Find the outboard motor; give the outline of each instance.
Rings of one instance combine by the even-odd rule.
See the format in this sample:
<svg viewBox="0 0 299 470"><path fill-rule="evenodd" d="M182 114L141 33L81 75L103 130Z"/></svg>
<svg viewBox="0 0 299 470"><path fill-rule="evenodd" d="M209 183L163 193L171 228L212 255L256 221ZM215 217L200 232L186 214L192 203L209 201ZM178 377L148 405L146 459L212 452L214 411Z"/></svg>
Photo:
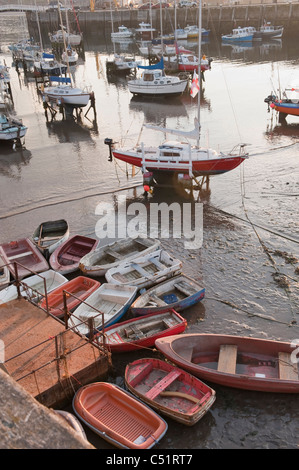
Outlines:
<svg viewBox="0 0 299 470"><path fill-rule="evenodd" d="M112 161L113 154L112 153L112 149L114 148L114 144L115 144L111 138L105 138L104 143L109 146L109 156L108 161Z"/></svg>
<svg viewBox="0 0 299 470"><path fill-rule="evenodd" d="M268 104L268 112L270 112L270 104L274 102L273 101L277 100L276 99L276 96L272 94L268 95L264 100L264 102Z"/></svg>

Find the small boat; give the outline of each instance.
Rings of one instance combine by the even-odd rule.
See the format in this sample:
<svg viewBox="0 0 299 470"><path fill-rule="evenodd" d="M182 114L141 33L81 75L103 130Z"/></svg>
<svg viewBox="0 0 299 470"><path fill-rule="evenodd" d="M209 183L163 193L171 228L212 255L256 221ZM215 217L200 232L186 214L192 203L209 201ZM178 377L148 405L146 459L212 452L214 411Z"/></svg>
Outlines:
<svg viewBox="0 0 299 470"><path fill-rule="evenodd" d="M105 343L110 349L112 353L116 353L137 350L144 347L153 347L156 339L170 335L179 334L186 330L187 321L176 312L173 310L168 310L167 312L156 314L156 313L118 323L111 326L105 330Z"/></svg>
<svg viewBox="0 0 299 470"><path fill-rule="evenodd" d="M154 96L180 96L185 90L188 83L188 79L180 79L179 77L165 74L164 63L163 56L158 64L146 66L139 66L139 69L144 69L140 77L128 81L128 86L129 90L133 95Z"/></svg>
<svg viewBox="0 0 299 470"><path fill-rule="evenodd" d="M134 32L125 26L123 25L118 27L118 31L116 32L113 31L111 34L111 38L113 39L118 38L129 38L134 36Z"/></svg>
<svg viewBox="0 0 299 470"><path fill-rule="evenodd" d="M204 380L228 387L265 392L299 393L299 384L298 361L292 358L296 345L290 343L246 337L216 334L186 334L158 339L155 343L156 347L170 360L190 373Z"/></svg>
<svg viewBox="0 0 299 470"><path fill-rule="evenodd" d="M43 222L39 225L34 232L32 238L33 242L38 249L45 255L49 255L61 244L69 238L69 228L68 223L63 219L52 221Z"/></svg>
<svg viewBox="0 0 299 470"><path fill-rule="evenodd" d="M55 414L61 417L65 423L67 423L76 433L79 436L85 440L87 440L87 437L82 425L76 416L69 412L62 410L53 410Z"/></svg>
<svg viewBox="0 0 299 470"><path fill-rule="evenodd" d="M58 62L53 54L43 53L42 58L39 60L34 61L34 69L36 74L45 75L50 75L59 76L65 74L67 71L67 67L65 64Z"/></svg>
<svg viewBox="0 0 299 470"><path fill-rule="evenodd" d="M157 250L154 252L127 262L121 263L116 267L108 270L105 275L107 282L125 286L126 285L135 286L139 289L146 287L149 287L159 282L161 282L181 272L182 265L181 261L171 256L164 250Z"/></svg>
<svg viewBox="0 0 299 470"><path fill-rule="evenodd" d="M79 107L85 107L89 102L92 93L89 87L80 88L73 86L70 77L63 77L49 76L50 84L43 89L42 93L44 101L48 102L52 102L56 104L63 103L70 106Z"/></svg>
<svg viewBox="0 0 299 470"><path fill-rule="evenodd" d="M25 238L18 240L5 243L0 246L0 255L10 271L13 277L16 277L14 262L17 262L17 266L18 278L21 279L32 274L48 270L49 266L46 260L29 238Z"/></svg>
<svg viewBox="0 0 299 470"><path fill-rule="evenodd" d="M3 260L1 256L0 257L0 290L4 288L6 288L10 281L10 272L8 268L8 266L6 266L6 264Z"/></svg>
<svg viewBox="0 0 299 470"><path fill-rule="evenodd" d="M187 33L187 39L194 39L198 38L199 34L199 27L196 25L188 25L184 28ZM204 39L208 38L209 34L210 34L210 30L206 30L205 28L202 28L201 33L202 38Z"/></svg>
<svg viewBox="0 0 299 470"><path fill-rule="evenodd" d="M0 141L14 141L19 140L25 136L28 128L19 120L10 117L3 113L0 113Z"/></svg>
<svg viewBox="0 0 299 470"><path fill-rule="evenodd" d="M68 45L74 46L78 46L81 44L83 37L82 39L82 34L78 33L78 34L74 33L70 33L66 31L65 27L63 26L64 29L58 30L54 33L50 34L49 35L51 43L53 43L64 44L64 40Z"/></svg>
<svg viewBox="0 0 299 470"><path fill-rule="evenodd" d="M263 100L268 104L268 111L270 107L271 108L278 112L280 117L285 118L289 115L295 116L299 116L299 83L294 82L290 85L284 89L283 97L278 96L272 93L267 97Z"/></svg>
<svg viewBox="0 0 299 470"><path fill-rule="evenodd" d="M125 375L125 383L130 392L160 413L180 423L191 426L197 423L210 409L216 398L216 394L214 390L197 378L183 370L168 363L154 358L144 358L134 361L126 366Z"/></svg>
<svg viewBox="0 0 299 470"><path fill-rule="evenodd" d="M152 313L160 313L169 309L173 309L179 312L197 303L203 299L205 295L205 289L198 283L194 280L183 274L181 274L152 287L140 295L132 304L130 310L133 316L145 315Z"/></svg>
<svg viewBox="0 0 299 470"><path fill-rule="evenodd" d="M67 278L56 272L52 270L48 270L37 275L30 276L23 280L20 288L20 292L23 297L26 297L35 302L39 301L41 297L45 295L45 283L46 285L46 290L48 294L55 289L67 283L68 282ZM12 284L0 292L0 304L5 303L12 300L17 299L18 293L16 285Z"/></svg>
<svg viewBox="0 0 299 470"><path fill-rule="evenodd" d="M69 45L66 49L62 54L61 57L62 61L64 64L68 64L70 66L76 65L76 64L78 60L78 53Z"/></svg>
<svg viewBox="0 0 299 470"><path fill-rule="evenodd" d="M137 238L135 239L122 239L107 245L99 246L94 250L83 257L80 261L79 267L83 274L97 277L104 276L108 269L116 267L120 262L127 261L152 252L159 249L161 241L149 238Z"/></svg>
<svg viewBox="0 0 299 470"><path fill-rule="evenodd" d="M140 64L141 66L141 61L137 60L130 56L126 56L119 54L115 53L112 59L107 59L106 62L106 68L108 73L122 73L126 74L131 72L131 71L136 69Z"/></svg>
<svg viewBox="0 0 299 470"><path fill-rule="evenodd" d="M44 299L40 305L41 308L46 309L48 304L48 309L51 314L59 318L63 318L64 314L64 296L63 291L74 295L66 296L66 302L68 311L72 311L84 300L91 295L94 291L100 287L100 283L97 281L83 276L79 276L60 286L54 290Z"/></svg>
<svg viewBox="0 0 299 470"><path fill-rule="evenodd" d="M262 26L260 27L259 31L261 32L262 38L263 39L278 39L282 37L284 29L283 26L275 26L270 23L271 22L267 22Z"/></svg>
<svg viewBox="0 0 299 470"><path fill-rule="evenodd" d="M233 29L231 34L226 35L222 35L222 41L236 42L243 41L241 42L248 41L252 41L253 39L254 33L253 31L249 31L247 27L243 28L239 27Z"/></svg>
<svg viewBox="0 0 299 470"><path fill-rule="evenodd" d="M127 311L132 303L136 295L137 289L136 287L128 286L122 286L106 283L103 284L90 295L86 300L86 304L83 303L75 309L69 319L69 325L83 335L88 336L90 330L89 323L91 319L96 333L96 330L100 330L104 327L107 327L119 321Z"/></svg>
<svg viewBox="0 0 299 470"><path fill-rule="evenodd" d="M139 26L135 31L138 36L143 39L147 39L153 36L153 35L156 31L156 29L152 27L150 23L141 22L139 25Z"/></svg>
<svg viewBox="0 0 299 470"><path fill-rule="evenodd" d="M67 240L54 250L50 257L49 261L52 268L57 271L63 274L67 274L75 271L79 269L79 265L81 258L94 249L95 249L99 242L98 240L88 237L80 235L74 235Z"/></svg>
<svg viewBox="0 0 299 470"><path fill-rule="evenodd" d="M199 58L195 54L188 52L185 53L178 50L177 55L170 57L169 62L173 66L177 65L177 70L181 72L187 72L198 71L199 62ZM201 71L204 72L211 69L211 59L209 59L205 56L202 56L200 63Z"/></svg>
<svg viewBox="0 0 299 470"><path fill-rule="evenodd" d="M157 414L150 408L127 392L116 385L104 382L98 382L86 385L80 388L76 393L73 400L73 409L82 422L97 434L111 444L119 448L126 449L149 449L162 439L168 428L167 423Z"/></svg>

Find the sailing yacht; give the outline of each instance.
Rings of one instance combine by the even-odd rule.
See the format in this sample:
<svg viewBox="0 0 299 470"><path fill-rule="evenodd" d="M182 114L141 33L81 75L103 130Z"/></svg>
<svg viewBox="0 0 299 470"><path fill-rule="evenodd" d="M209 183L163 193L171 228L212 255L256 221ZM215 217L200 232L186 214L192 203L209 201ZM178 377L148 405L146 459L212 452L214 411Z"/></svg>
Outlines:
<svg viewBox="0 0 299 470"><path fill-rule="evenodd" d="M154 146L146 146L142 143L130 149L119 148L115 149L112 140L107 138L105 142L109 145L115 159L123 161L134 166L140 167L143 173L152 172L156 175L187 174L190 178L198 176L206 176L222 174L232 170L239 166L249 156L245 151L245 144L241 144L233 148L231 152L227 153L219 152L213 149L199 146L200 134L200 100L198 97L198 116L195 120L195 126L193 131L186 131L171 129L148 125L146 127L166 133L174 134L178 136L183 136L184 140L166 140L162 145ZM199 8L199 27L201 31L201 2ZM197 145L191 145L188 139L197 139ZM201 34L199 34L199 58L201 50ZM193 86L198 78L194 77L194 82L191 87L191 92L193 93ZM200 64L198 67L198 76L200 76ZM191 95L196 97L196 92ZM196 87L198 95L199 87Z"/></svg>
<svg viewBox="0 0 299 470"><path fill-rule="evenodd" d="M42 93L44 101L60 104L63 104L75 107L83 107L87 105L91 97L91 90L87 89L82 89L78 87L73 86L70 72L69 71L69 64L67 64L68 76L66 77L61 77L50 76L50 85L46 87L42 90ZM65 51L67 51L66 40L64 36L64 47ZM62 22L60 9L58 4L58 8L61 24ZM53 84L53 82L57 82L57 84ZM64 35L64 28L63 30L62 30Z"/></svg>

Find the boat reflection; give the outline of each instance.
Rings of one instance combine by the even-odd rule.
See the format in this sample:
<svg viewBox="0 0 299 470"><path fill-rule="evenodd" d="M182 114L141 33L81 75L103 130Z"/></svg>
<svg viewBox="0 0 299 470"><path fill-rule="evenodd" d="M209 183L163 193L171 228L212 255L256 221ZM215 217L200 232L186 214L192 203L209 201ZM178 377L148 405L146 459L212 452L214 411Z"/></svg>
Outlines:
<svg viewBox="0 0 299 470"><path fill-rule="evenodd" d="M170 117L178 117L187 116L187 111L185 105L181 100L180 97L164 99L160 97L153 97L149 98L145 97L133 96L131 99L129 106L130 110L138 112L144 112L145 122L155 123L159 122L160 124L162 118L165 119L165 116Z"/></svg>
<svg viewBox="0 0 299 470"><path fill-rule="evenodd" d="M268 140L272 141L276 139L277 138L284 137L288 137L295 140L297 143L299 136L299 122L297 123L293 123L289 124L284 120L280 123L273 125L273 124L268 126L266 131L265 134Z"/></svg>
<svg viewBox="0 0 299 470"><path fill-rule="evenodd" d="M32 153L28 150L23 147L17 147L14 151L10 145L1 145L0 160L0 174L6 177L18 180L21 179L22 173L22 168L28 165L32 157Z"/></svg>
<svg viewBox="0 0 299 470"><path fill-rule="evenodd" d="M98 135L98 129L96 121L93 121L93 125L89 127L85 125L79 123L74 120L69 119L62 121L55 121L47 122L46 124L49 136L50 137L56 136L60 143L64 143L69 142L69 143L84 142L94 142L92 138L92 134Z"/></svg>

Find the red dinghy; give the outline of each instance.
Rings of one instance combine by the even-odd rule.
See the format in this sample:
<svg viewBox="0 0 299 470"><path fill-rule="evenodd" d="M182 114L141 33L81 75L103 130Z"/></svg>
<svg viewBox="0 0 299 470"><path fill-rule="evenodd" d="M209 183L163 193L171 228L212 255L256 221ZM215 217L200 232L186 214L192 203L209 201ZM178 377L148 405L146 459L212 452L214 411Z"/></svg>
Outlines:
<svg viewBox="0 0 299 470"><path fill-rule="evenodd" d="M52 268L57 271L63 274L67 274L79 269L79 265L81 258L94 249L95 249L99 242L99 241L89 237L78 235L74 235L65 242L58 247L52 254L49 261Z"/></svg>
<svg viewBox="0 0 299 470"><path fill-rule="evenodd" d="M212 334L185 334L158 339L155 343L156 347L171 361L193 374L207 381L230 387L242 389L268 392L299 393L298 359L293 358L296 346L290 343L246 337Z"/></svg>
<svg viewBox="0 0 299 470"><path fill-rule="evenodd" d="M26 238L2 244L0 247L0 256L2 256L3 264L11 263L7 266L14 278L15 276L14 262L18 262L17 269L19 279L32 275L32 273L37 273L49 270L49 265L44 257L41 253L28 238Z"/></svg>
<svg viewBox="0 0 299 470"><path fill-rule="evenodd" d="M132 393L152 407L169 417L185 425L191 426L197 423L206 413L215 401L215 391L195 377L183 370L161 360L150 358L136 360L132 363L127 365L125 373L125 381L128 388Z"/></svg>
<svg viewBox="0 0 299 470"><path fill-rule="evenodd" d="M110 349L112 353L115 352L117 353L137 350L143 347L153 347L156 339L170 335L182 333L186 328L187 324L186 320L173 310L166 312L157 314L155 313L132 319L113 325L105 330L106 340L106 344Z"/></svg>
<svg viewBox="0 0 299 470"><path fill-rule="evenodd" d="M51 314L59 318L64 316L64 298L63 291L76 295L76 298L72 296L68 296L66 299L68 310L70 311L77 307L80 303L88 297L101 285L98 281L83 276L79 276L68 282L53 290L47 297L48 303L48 307ZM46 310L46 300L45 297L40 306Z"/></svg>
<svg viewBox="0 0 299 470"><path fill-rule="evenodd" d="M119 387L111 383L99 382L87 385L79 389L75 395L73 401L73 408L77 416L90 428L104 439L119 448L128 449L150 449L163 437L167 430L168 426L166 422L157 414L147 406Z"/></svg>

